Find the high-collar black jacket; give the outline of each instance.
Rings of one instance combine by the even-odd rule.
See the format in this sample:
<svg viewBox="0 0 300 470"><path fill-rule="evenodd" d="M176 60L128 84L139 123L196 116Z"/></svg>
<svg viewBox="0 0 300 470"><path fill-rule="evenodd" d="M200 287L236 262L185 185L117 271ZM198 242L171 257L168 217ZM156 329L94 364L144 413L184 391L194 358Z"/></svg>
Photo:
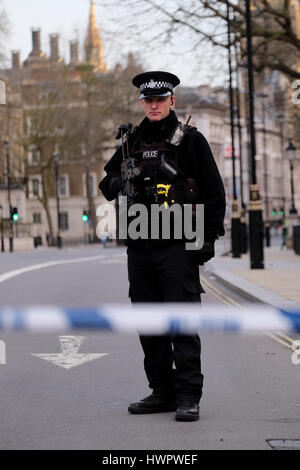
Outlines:
<svg viewBox="0 0 300 470"><path fill-rule="evenodd" d="M226 205L225 198L225 193L223 183L209 145L205 138L196 128L192 128L184 137L178 148L178 164L180 169L188 178L195 178L199 193L199 202L204 204L204 226L205 240L212 241L219 237L224 235L224 227L223 225ZM158 143L169 137L177 125L178 120L174 111L171 111L168 117L158 122L151 122L146 118L142 121L128 140L129 150L138 139L146 143ZM121 146L104 167L107 175L101 182L99 186L105 198L110 201L116 198L117 194L110 189L111 179L121 174L122 152Z"/></svg>

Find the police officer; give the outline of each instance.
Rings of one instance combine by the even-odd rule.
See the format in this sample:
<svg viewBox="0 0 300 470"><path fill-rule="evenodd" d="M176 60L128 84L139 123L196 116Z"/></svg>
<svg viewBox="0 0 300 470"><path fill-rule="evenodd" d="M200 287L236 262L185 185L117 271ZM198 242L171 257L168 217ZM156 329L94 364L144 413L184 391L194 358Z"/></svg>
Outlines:
<svg viewBox="0 0 300 470"><path fill-rule="evenodd" d="M223 184L209 145L203 135L195 128L183 125L178 120L174 110L175 102L174 89L180 82L179 78L171 73L160 71L141 73L134 77L132 82L140 91L140 102L146 117L129 136L127 141L130 155L134 157L138 171L133 183L136 200L144 203L148 208L152 204L164 204L168 207L176 202L182 205L189 203L204 203L204 245L200 251L187 250L184 238L180 239L173 237L171 230L169 239L162 239L161 232L158 239L127 239L129 291L132 302L200 302L203 291L199 277L199 266L214 256L214 242L220 236L224 235L223 223L225 211L225 196ZM202 395L203 379L200 356L201 348L199 335L168 334L158 336L140 335L140 340L144 353L144 368L152 392L150 396L129 405L128 411L133 414L139 414L176 411L175 416L176 421L194 421L199 419L199 402ZM107 174L99 186L107 200L114 200L122 189L121 167L123 156L120 147L104 167ZM162 184L165 189L158 191Z"/></svg>

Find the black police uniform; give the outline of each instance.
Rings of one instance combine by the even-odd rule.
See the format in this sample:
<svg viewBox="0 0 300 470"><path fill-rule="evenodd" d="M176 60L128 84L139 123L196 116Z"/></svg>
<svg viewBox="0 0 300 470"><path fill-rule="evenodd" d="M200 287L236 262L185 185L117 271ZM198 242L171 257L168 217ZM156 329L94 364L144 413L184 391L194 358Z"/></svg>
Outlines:
<svg viewBox="0 0 300 470"><path fill-rule="evenodd" d="M134 156L142 171L141 176L149 174L161 163L162 154L185 177L172 182L175 192L171 193L169 198L178 198L175 202L184 203L189 202L184 193L186 186L181 182L189 179L196 182L197 203L204 203L204 231L205 247L200 254L192 250L185 250L185 241L172 238L155 240L149 239L126 240L128 259L129 294L132 302L200 302L202 290L199 278L199 257L204 262L214 255L213 244L215 239L224 234L223 224L225 209L225 196L223 184L209 146L203 135L194 128L187 128L179 145L169 144L170 138L178 127L178 120L174 111L170 111L169 117L157 122L151 122L146 117L128 138L130 154ZM157 336L141 335L140 340L145 355L144 366L150 388L174 410L173 403L188 399L192 403L199 403L202 394L203 380L200 357L201 347L199 335L170 335ZM149 72L135 77L132 83L140 88L141 97L154 96L169 96L180 80L175 76L164 72ZM122 151L120 147L103 169L108 173L99 185L106 199L113 200L120 190L120 169L122 161ZM144 191L143 178L137 178L136 189L140 202L144 202L146 206L151 202ZM128 409L132 412L152 412L146 406L144 411L140 403ZM169 411L168 406L162 406L162 411Z"/></svg>

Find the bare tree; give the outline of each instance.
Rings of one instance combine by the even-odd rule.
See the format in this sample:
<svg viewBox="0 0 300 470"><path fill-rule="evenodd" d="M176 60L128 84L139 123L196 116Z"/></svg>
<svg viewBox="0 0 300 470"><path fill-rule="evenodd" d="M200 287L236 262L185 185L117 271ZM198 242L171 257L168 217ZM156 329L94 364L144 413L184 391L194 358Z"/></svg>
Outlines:
<svg viewBox="0 0 300 470"><path fill-rule="evenodd" d="M38 174L40 178L40 184L41 190L35 190L34 195L39 200L45 211L47 219L50 236L54 240L53 224L49 204L49 200L53 183L54 152L57 147L62 144L65 134L61 132L66 115L66 108L63 101L66 87L66 82L63 69L61 72L57 72L55 77L46 81L38 81L35 87L23 90L24 129L22 142L26 154L30 153L35 156L30 162L26 161L26 172L28 176L31 174Z"/></svg>
<svg viewBox="0 0 300 470"><path fill-rule="evenodd" d="M139 34L146 42L148 47L158 45L166 51L170 45L174 53L190 50L200 50L202 55L209 46L213 46L215 55L217 50L225 52L227 45L226 35L227 23L226 12L227 0L190 0L184 2L177 0L167 1L162 4L160 0L130 0L126 3L128 14L127 18L130 34ZM252 0L252 9L255 67L258 72L266 67L283 73L291 79L300 78L300 72L297 66L300 59L300 13L296 2L289 0ZM241 0L228 0L233 16L231 21L236 40L241 42L242 59L246 58L246 21L245 2ZM141 28L137 27L137 23L141 23Z"/></svg>

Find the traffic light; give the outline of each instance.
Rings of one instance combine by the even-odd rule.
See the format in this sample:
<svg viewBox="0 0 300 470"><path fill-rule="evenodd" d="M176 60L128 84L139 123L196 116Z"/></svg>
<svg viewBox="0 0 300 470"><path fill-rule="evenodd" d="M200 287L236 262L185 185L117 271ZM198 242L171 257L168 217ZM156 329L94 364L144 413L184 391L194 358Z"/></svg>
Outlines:
<svg viewBox="0 0 300 470"><path fill-rule="evenodd" d="M89 218L88 214L86 210L83 210L82 220L83 222L87 222L89 219Z"/></svg>
<svg viewBox="0 0 300 470"><path fill-rule="evenodd" d="M277 209L273 207L272 212L272 216L276 216L277 214Z"/></svg>
<svg viewBox="0 0 300 470"><path fill-rule="evenodd" d="M282 206L279 211L279 215L282 216L284 215L284 209Z"/></svg>
<svg viewBox="0 0 300 470"><path fill-rule="evenodd" d="M19 217L18 213L18 209L16 207L12 208L12 210L11 217L13 221L18 221Z"/></svg>

